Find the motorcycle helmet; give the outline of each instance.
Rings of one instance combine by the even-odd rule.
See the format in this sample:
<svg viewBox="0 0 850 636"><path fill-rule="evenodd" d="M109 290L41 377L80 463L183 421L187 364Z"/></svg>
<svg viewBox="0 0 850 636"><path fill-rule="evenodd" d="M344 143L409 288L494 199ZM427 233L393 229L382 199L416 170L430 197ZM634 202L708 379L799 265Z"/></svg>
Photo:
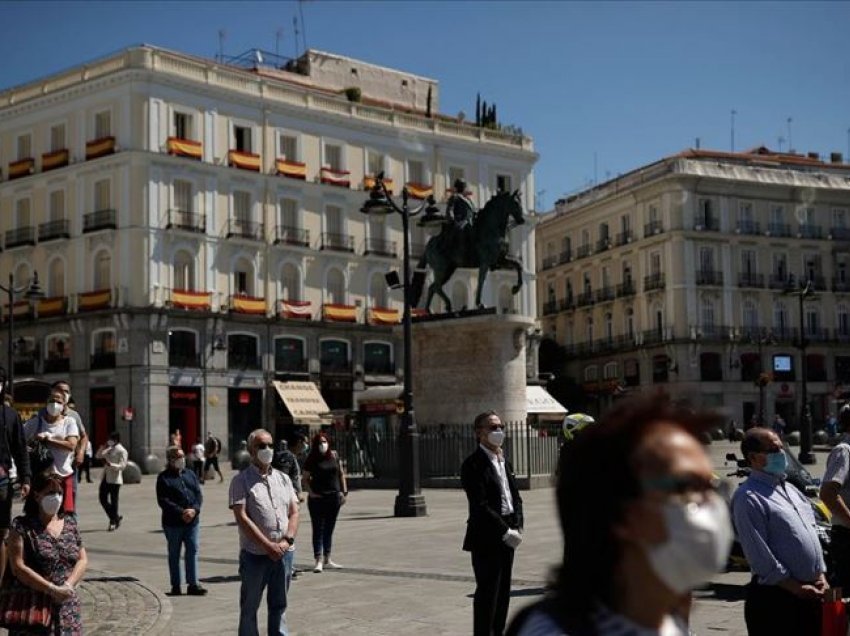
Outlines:
<svg viewBox="0 0 850 636"><path fill-rule="evenodd" d="M564 438L568 441L572 440L574 437L580 430L589 425L595 423L595 419L589 415L581 413L574 413L566 416L563 421L562 428Z"/></svg>

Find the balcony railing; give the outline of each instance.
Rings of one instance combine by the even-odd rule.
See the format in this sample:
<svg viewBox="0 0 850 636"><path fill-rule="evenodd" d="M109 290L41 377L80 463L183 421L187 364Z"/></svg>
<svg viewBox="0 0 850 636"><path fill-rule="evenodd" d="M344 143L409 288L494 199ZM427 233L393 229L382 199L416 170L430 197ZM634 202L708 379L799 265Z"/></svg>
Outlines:
<svg viewBox="0 0 850 636"><path fill-rule="evenodd" d="M33 174L35 170L35 160L32 158L26 158L8 163L8 179L11 180Z"/></svg>
<svg viewBox="0 0 850 636"><path fill-rule="evenodd" d="M200 368L200 357L198 353L193 352L169 351L168 360L169 367L184 368Z"/></svg>
<svg viewBox="0 0 850 636"><path fill-rule="evenodd" d="M583 307L595 304L594 303L594 296L592 290L588 290L577 295L577 307Z"/></svg>
<svg viewBox="0 0 850 636"><path fill-rule="evenodd" d="M305 247L309 247L309 230L301 228L281 225L276 226L274 243L278 244L295 245Z"/></svg>
<svg viewBox="0 0 850 636"><path fill-rule="evenodd" d="M664 289L665 285L665 275L662 273L656 273L644 277L644 291L647 291Z"/></svg>
<svg viewBox="0 0 850 636"><path fill-rule="evenodd" d="M100 369L115 368L116 364L116 356L115 352L96 352L90 356L90 369Z"/></svg>
<svg viewBox="0 0 850 636"><path fill-rule="evenodd" d="M739 221L736 228L736 233L744 235L756 235L761 234L761 230L759 222L749 221Z"/></svg>
<svg viewBox="0 0 850 636"><path fill-rule="evenodd" d="M643 331L642 335L643 345L649 345L658 344L667 340L666 335L663 329L653 329L649 330Z"/></svg>
<svg viewBox="0 0 850 636"><path fill-rule="evenodd" d="M553 267L557 264L555 256L548 256L543 258L542 265L542 269L549 269Z"/></svg>
<svg viewBox="0 0 850 636"><path fill-rule="evenodd" d="M764 288L764 275L750 272L739 273L738 286L744 288Z"/></svg>
<svg viewBox="0 0 850 636"><path fill-rule="evenodd" d="M723 285L723 272L716 270L696 270L696 285Z"/></svg>
<svg viewBox="0 0 850 636"><path fill-rule="evenodd" d="M575 307L575 301L572 295L569 296L558 301L559 305L559 311L572 311Z"/></svg>
<svg viewBox="0 0 850 636"><path fill-rule="evenodd" d="M43 242L63 238L70 238L70 221L66 219L46 222L38 225L38 241Z"/></svg>
<svg viewBox="0 0 850 636"><path fill-rule="evenodd" d="M70 156L68 149L60 149L60 150L44 153L42 155L42 171L48 171L68 165Z"/></svg>
<svg viewBox="0 0 850 636"><path fill-rule="evenodd" d="M827 287L826 284L825 277L821 275L816 275L809 279L811 283L812 288L816 291L826 291Z"/></svg>
<svg viewBox="0 0 850 636"><path fill-rule="evenodd" d="M644 238L647 238L653 235L660 234L664 232L663 226L661 221L652 221L644 225Z"/></svg>
<svg viewBox="0 0 850 636"><path fill-rule="evenodd" d="M850 280L843 280L834 277L832 280L832 290L835 292L846 292L850 291Z"/></svg>
<svg viewBox="0 0 850 636"><path fill-rule="evenodd" d="M237 238L255 241L264 241L264 228L263 223L256 222L239 219L228 219L227 227L226 238Z"/></svg>
<svg viewBox="0 0 850 636"><path fill-rule="evenodd" d="M35 228L31 226L8 230L5 233L5 245L6 249L24 245L36 245Z"/></svg>
<svg viewBox="0 0 850 636"><path fill-rule="evenodd" d="M714 231L716 232L720 230L720 225L719 218L713 217L702 217L704 218L699 218L695 221L694 228L697 231Z"/></svg>
<svg viewBox="0 0 850 636"><path fill-rule="evenodd" d="M177 209L170 209L168 212L168 221L165 229L177 229L199 233L204 233L206 230L205 215L201 215L188 211Z"/></svg>
<svg viewBox="0 0 850 636"><path fill-rule="evenodd" d="M366 238L364 245L364 255L371 255L384 256L392 258L396 258L398 254L396 242L377 238Z"/></svg>
<svg viewBox="0 0 850 636"><path fill-rule="evenodd" d="M558 309L558 304L556 300L552 300L544 303L543 308L543 316L550 315L557 313Z"/></svg>
<svg viewBox="0 0 850 636"><path fill-rule="evenodd" d="M780 237L791 237L791 229L789 224L779 223L770 223L768 226L767 234L771 236Z"/></svg>
<svg viewBox="0 0 850 636"><path fill-rule="evenodd" d="M838 240L843 241L850 240L850 228L840 227L834 227L829 230L832 240Z"/></svg>
<svg viewBox="0 0 850 636"><path fill-rule="evenodd" d="M588 244L582 245L577 248L576 253L576 257L580 259L580 258L584 258L589 256L593 254L592 246Z"/></svg>
<svg viewBox="0 0 850 636"><path fill-rule="evenodd" d="M800 238L811 239L824 239L822 226L811 224L800 224L798 227L798 235Z"/></svg>
<svg viewBox="0 0 850 636"><path fill-rule="evenodd" d="M86 142L86 160L92 160L115 152L117 148L116 142L114 136L107 136Z"/></svg>
<svg viewBox="0 0 850 636"><path fill-rule="evenodd" d="M607 250L612 247L612 243L609 237L605 237L598 240L596 244L596 252L602 252Z"/></svg>
<svg viewBox="0 0 850 636"><path fill-rule="evenodd" d="M596 291L596 301L600 303L604 302L613 301L615 297L615 290L613 286L604 286Z"/></svg>
<svg viewBox="0 0 850 636"><path fill-rule="evenodd" d="M777 274L775 273L770 275L768 283L768 287L771 289L785 289L789 287L790 283L790 277L786 274Z"/></svg>
<svg viewBox="0 0 850 636"><path fill-rule="evenodd" d="M83 220L83 233L95 231L103 229L117 229L117 212L113 209L104 209L93 212L84 215Z"/></svg>
<svg viewBox="0 0 850 636"><path fill-rule="evenodd" d="M616 235L615 242L615 246L622 246L632 242L633 238L633 232L630 230L626 230L628 231L621 232Z"/></svg>
<svg viewBox="0 0 850 636"><path fill-rule="evenodd" d="M43 360L43 369L45 374L56 373L66 373L70 372L70 358L48 358Z"/></svg>
<svg viewBox="0 0 850 636"><path fill-rule="evenodd" d="M240 169L259 172L261 171L261 161L260 154L232 149L228 151L228 166Z"/></svg>
<svg viewBox="0 0 850 636"><path fill-rule="evenodd" d="M633 281L629 280L622 283L617 286L617 297L619 298L631 296L636 293L636 287Z"/></svg>
<svg viewBox="0 0 850 636"><path fill-rule="evenodd" d="M563 264L568 263L572 260L572 255L571 250L568 249L560 252L559 257L559 264Z"/></svg>
<svg viewBox="0 0 850 636"><path fill-rule="evenodd" d="M327 250L350 252L355 252L353 236L347 234L331 233L327 232L321 234L321 240L320 249Z"/></svg>
<svg viewBox="0 0 850 636"><path fill-rule="evenodd" d="M826 342L830 341L830 330L826 328L812 330L806 329L804 333L807 340L814 342Z"/></svg>

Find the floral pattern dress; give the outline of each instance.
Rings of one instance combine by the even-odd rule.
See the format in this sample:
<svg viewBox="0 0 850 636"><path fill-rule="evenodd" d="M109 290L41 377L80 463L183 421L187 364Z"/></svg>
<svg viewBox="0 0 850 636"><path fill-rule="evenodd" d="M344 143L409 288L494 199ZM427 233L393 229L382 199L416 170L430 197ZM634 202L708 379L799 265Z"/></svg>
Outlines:
<svg viewBox="0 0 850 636"><path fill-rule="evenodd" d="M80 557L82 542L77 523L71 516L65 517L62 531L57 538L48 533L40 518L31 516L19 516L12 521L12 528L23 537L25 561L27 565L55 585L62 585L68 579ZM58 636L80 636L83 632L82 627L81 604L76 591L72 597L54 609L54 627L50 632Z"/></svg>

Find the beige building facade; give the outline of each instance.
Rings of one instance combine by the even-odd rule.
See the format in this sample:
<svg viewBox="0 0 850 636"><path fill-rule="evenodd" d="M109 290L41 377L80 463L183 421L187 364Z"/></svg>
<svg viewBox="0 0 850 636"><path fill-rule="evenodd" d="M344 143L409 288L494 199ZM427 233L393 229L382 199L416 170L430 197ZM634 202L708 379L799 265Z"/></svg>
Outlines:
<svg viewBox="0 0 850 636"><path fill-rule="evenodd" d="M538 298L543 334L565 348L569 360L564 372L582 386L588 410L599 412L628 391L660 388L704 406L724 408L740 424L762 414L768 422L778 413L793 427L799 421L803 372L815 425L821 423L850 382L850 166L835 152L827 161L815 155L780 154L760 147L741 154L693 150L669 157L558 202L554 211L539 223L536 237L538 260ZM810 281L811 292L801 306L806 361L800 358L800 283Z"/></svg>
<svg viewBox="0 0 850 636"><path fill-rule="evenodd" d="M452 179L464 175L479 207L501 187L519 188L527 209L532 208L534 150L530 138L477 127L438 114L437 81L313 50L283 66L257 62L243 68L144 45L0 93L0 231L3 235L0 278L26 284L37 271L46 299L15 302L15 377L49 381L70 377L79 409L88 416L97 442L114 429L122 432L136 460L165 447L170 429L181 428L187 443L212 431L232 450L256 425L265 424L285 435L286 413L271 380L314 381L331 410L341 415L351 409L355 392L399 380L402 367L399 323L402 292L388 290L384 273L401 267L401 218L371 218L359 212L375 176L383 171L396 196L407 185L417 205L431 192L441 202ZM535 312L533 223L512 232L510 249L528 264L523 293L511 296L511 274L497 271L485 284L485 304L529 316ZM474 271L457 275L449 292L459 306L470 306L477 280ZM420 256L430 235L416 227L411 238L414 258Z"/></svg>

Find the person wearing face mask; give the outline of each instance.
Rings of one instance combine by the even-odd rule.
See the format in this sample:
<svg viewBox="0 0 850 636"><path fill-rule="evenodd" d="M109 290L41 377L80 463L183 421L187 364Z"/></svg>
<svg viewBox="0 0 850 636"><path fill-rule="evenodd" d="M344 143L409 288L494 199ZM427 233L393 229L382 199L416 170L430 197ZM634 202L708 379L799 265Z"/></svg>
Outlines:
<svg viewBox="0 0 850 636"><path fill-rule="evenodd" d="M745 605L745 618L750 636L785 634L799 636L820 635L821 603L825 592L829 587L825 576L826 564L816 529L816 523L809 501L797 488L785 481L786 457L781 440L775 432L762 428L748 430L741 444L741 451L751 467L751 475L736 491L732 501L733 516L740 543L754 576L748 587Z"/></svg>
<svg viewBox="0 0 850 636"><path fill-rule="evenodd" d="M299 522L298 499L289 477L271 466L274 454L274 444L271 434L263 429L255 429L248 437L247 444L251 459L251 464L232 478L229 493L229 505L234 514L239 531L240 552L239 556L240 598L239 636L258 636L257 612L265 589L268 609L267 616L267 633L271 636L286 636L288 632L285 617L287 606L287 555L294 544Z"/></svg>
<svg viewBox="0 0 850 636"><path fill-rule="evenodd" d="M724 568L733 536L726 503L717 492L711 464L697 436L717 422L705 415L677 408L665 395L654 395L625 399L609 410L597 425L587 428L568 445L560 459L556 493L560 523L564 539L563 560L551 593L543 600L523 609L510 625L508 636L583 636L591 633L597 636L688 636L687 617L691 591Z"/></svg>
<svg viewBox="0 0 850 636"><path fill-rule="evenodd" d="M850 593L850 405L845 405L840 409L837 425L842 435L840 442L830 451L820 491L820 497L832 513L829 548L831 563L830 572L832 584L842 588L844 594Z"/></svg>
<svg viewBox="0 0 850 636"><path fill-rule="evenodd" d="M96 457L104 461L104 467L99 488L99 501L109 520L108 532L119 528L123 518L119 513L119 497L120 489L123 483L123 472L127 465L128 459L128 453L121 443L119 433L114 431L110 435L109 440L97 450Z"/></svg>
<svg viewBox="0 0 850 636"><path fill-rule="evenodd" d="M320 574L324 568L337 569L343 567L331 559L333 533L341 506L345 504L348 493L346 477L335 451L331 450L328 436L321 433L314 436L310 453L304 463L301 480L302 486L308 494L307 500L312 526L312 539L315 562L313 571Z"/></svg>
<svg viewBox="0 0 850 636"><path fill-rule="evenodd" d="M185 545L185 570L187 585L187 596L202 596L207 594L207 590L199 585L198 571L199 519L203 498L199 480L194 470L187 470L184 451L178 446L171 446L166 449L167 467L158 475L156 486L157 502L162 511L162 526L167 542L171 590L168 596L178 596L182 594L180 570L180 554Z"/></svg>
<svg viewBox="0 0 850 636"><path fill-rule="evenodd" d="M504 631L510 598L510 584L515 551L521 542L524 523L522 504L510 462L506 460L502 448L505 436L503 423L494 411L480 413L474 420L474 430L479 446L461 465L461 481L468 500L469 512L463 550L471 552L472 565L476 581L473 603L473 631L475 636L501 635Z"/></svg>
<svg viewBox="0 0 850 636"><path fill-rule="evenodd" d="M47 593L54 601L52 626L49 634L77 636L83 633L81 605L76 588L83 577L87 566L87 556L76 521L72 515L65 515L61 512L64 488L63 479L54 474L39 473L33 476L32 487L24 505L24 515L14 518L9 539L10 570L21 583L35 590Z"/></svg>
<svg viewBox="0 0 850 636"><path fill-rule="evenodd" d="M52 471L63 479L63 512L70 514L75 514L74 484L75 480L74 459L80 432L73 418L65 416L66 400L65 394L60 388L53 388L46 405L24 424L24 432L28 442L39 441L46 445L50 452L53 460Z"/></svg>

